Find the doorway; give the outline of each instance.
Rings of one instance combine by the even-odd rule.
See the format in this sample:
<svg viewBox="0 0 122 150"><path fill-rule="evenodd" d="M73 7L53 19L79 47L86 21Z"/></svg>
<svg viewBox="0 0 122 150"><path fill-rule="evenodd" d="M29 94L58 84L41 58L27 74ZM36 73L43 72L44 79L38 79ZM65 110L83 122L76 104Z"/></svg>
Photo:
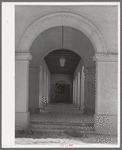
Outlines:
<svg viewBox="0 0 122 150"><path fill-rule="evenodd" d="M50 93L51 103L70 103L70 84L67 84L62 81L59 81L57 82L52 85Z"/></svg>

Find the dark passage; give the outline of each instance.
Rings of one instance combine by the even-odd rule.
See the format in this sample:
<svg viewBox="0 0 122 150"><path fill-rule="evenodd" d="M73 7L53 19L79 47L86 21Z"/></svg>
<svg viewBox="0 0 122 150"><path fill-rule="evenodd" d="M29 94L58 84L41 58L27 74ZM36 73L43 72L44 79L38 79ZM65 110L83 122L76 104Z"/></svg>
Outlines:
<svg viewBox="0 0 122 150"><path fill-rule="evenodd" d="M52 85L52 92L51 99L51 103L69 103L70 101L70 85L68 84L60 84L54 83L56 84Z"/></svg>

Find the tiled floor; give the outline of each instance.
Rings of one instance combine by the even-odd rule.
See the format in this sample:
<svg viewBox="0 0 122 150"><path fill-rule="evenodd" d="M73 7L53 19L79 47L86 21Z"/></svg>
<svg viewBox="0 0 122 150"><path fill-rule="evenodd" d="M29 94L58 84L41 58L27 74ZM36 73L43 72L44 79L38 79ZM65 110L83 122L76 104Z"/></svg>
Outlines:
<svg viewBox="0 0 122 150"><path fill-rule="evenodd" d="M82 115L81 111L72 104L67 104L60 103L56 104L49 104L42 113L38 114L31 114L31 121L35 121L48 122L54 122L75 123L93 123L94 121L94 117L90 115L91 116L87 115Z"/></svg>

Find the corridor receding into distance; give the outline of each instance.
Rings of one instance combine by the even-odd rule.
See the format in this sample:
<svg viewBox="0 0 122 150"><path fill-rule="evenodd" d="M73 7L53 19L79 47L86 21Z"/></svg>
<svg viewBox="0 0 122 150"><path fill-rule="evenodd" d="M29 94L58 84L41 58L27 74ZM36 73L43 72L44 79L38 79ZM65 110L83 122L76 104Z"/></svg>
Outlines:
<svg viewBox="0 0 122 150"><path fill-rule="evenodd" d="M102 137L105 143L117 143L117 129L118 109L117 92L118 88L117 81L118 62L117 41L117 6L115 7L107 5L93 6L92 5L86 6L85 5L73 6L57 6L33 6L26 5L28 6L16 6L16 13L15 17L16 23L16 34L15 73L15 118L15 135L19 143L24 142L28 143L29 142L28 138L36 138L36 142L41 141L40 144L43 144L45 139L45 144L51 144L52 139L54 144L58 139L60 145L64 138L64 144L68 138L69 143L73 140L73 144L90 143L103 143L101 141ZM87 141L92 139L94 136L94 141ZM106 141L109 136L110 140ZM52 138L47 142L48 138ZM34 139L31 144L34 144Z"/></svg>
<svg viewBox="0 0 122 150"><path fill-rule="evenodd" d="M85 131L90 132L94 132L94 124L95 102L95 64L92 58L95 52L92 44L86 35L77 29L66 26L58 26L46 30L39 35L34 41L30 49L30 52L32 56L29 66L29 110L31 115L30 117L30 121L31 128L35 131L44 131L44 130L52 132L57 131L59 132L70 128L75 129L81 132ZM78 52L80 48L80 53Z"/></svg>

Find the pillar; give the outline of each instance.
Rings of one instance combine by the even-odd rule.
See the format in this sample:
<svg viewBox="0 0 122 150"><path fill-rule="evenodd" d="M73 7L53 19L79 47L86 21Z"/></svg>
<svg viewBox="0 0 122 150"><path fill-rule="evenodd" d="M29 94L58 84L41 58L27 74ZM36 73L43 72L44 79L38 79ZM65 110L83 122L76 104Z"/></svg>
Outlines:
<svg viewBox="0 0 122 150"><path fill-rule="evenodd" d="M85 85L85 79L84 70L84 66L82 66L81 74L80 78L81 76L81 83L80 81L81 87L81 96L80 109L82 112L83 114L84 106L84 102L85 92L84 94L85 90L84 91L85 86L84 83Z"/></svg>
<svg viewBox="0 0 122 150"><path fill-rule="evenodd" d="M89 68L85 69L85 97L84 110L86 114L94 114L95 108L95 68Z"/></svg>
<svg viewBox="0 0 122 150"><path fill-rule="evenodd" d="M28 53L16 53L15 58L15 126L17 126L20 130L28 127L29 124L30 114L28 111L28 94L29 88L28 90L29 84L29 60L31 59L31 55Z"/></svg>
<svg viewBox="0 0 122 150"><path fill-rule="evenodd" d="M75 104L75 79L73 79L73 104Z"/></svg>
<svg viewBox="0 0 122 150"><path fill-rule="evenodd" d="M43 84L44 88L44 92L43 95L44 93L43 97L43 101L46 107L47 103L47 76L46 67L44 70L44 86Z"/></svg>
<svg viewBox="0 0 122 150"><path fill-rule="evenodd" d="M48 103L52 102L51 101L50 94L50 87L51 89L50 80L50 74L49 72L48 84Z"/></svg>
<svg viewBox="0 0 122 150"><path fill-rule="evenodd" d="M39 69L37 68L29 68L29 112L32 113L38 113L39 107Z"/></svg>
<svg viewBox="0 0 122 150"><path fill-rule="evenodd" d="M43 69L41 65L39 75L39 106L42 102L43 98L44 89L43 86L44 88L43 83L44 85L43 81L44 83L43 76Z"/></svg>
<svg viewBox="0 0 122 150"><path fill-rule="evenodd" d="M48 81L49 83L48 78L48 73L47 75L47 81L46 79L47 83L47 105L49 102L48 98L49 92L48 90L50 89L48 89L49 85Z"/></svg>
<svg viewBox="0 0 122 150"><path fill-rule="evenodd" d="M75 74L75 106L77 106L77 76Z"/></svg>
<svg viewBox="0 0 122 150"><path fill-rule="evenodd" d="M80 100L81 102L80 93L81 92L80 85L80 71L78 71L78 76L77 74L78 78L77 76L78 80L77 78L77 87L78 85L77 93L78 91L77 100L77 107L80 108Z"/></svg>
<svg viewBox="0 0 122 150"><path fill-rule="evenodd" d="M117 123L118 111L117 113L118 107L118 99L117 95L118 91L117 81L118 61L117 56L119 55L110 55L96 54L93 58L96 62L96 94L95 116L94 114L95 122L95 129L98 133L107 134L113 134L117 135Z"/></svg>

